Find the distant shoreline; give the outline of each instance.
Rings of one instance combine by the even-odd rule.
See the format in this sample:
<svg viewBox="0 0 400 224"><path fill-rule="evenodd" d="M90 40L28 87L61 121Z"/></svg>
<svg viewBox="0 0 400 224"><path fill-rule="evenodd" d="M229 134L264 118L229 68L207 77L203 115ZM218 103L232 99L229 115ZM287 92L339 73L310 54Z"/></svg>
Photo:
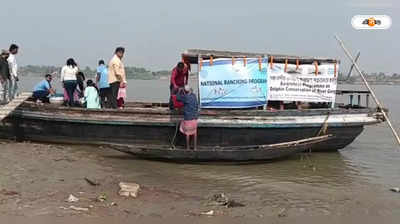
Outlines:
<svg viewBox="0 0 400 224"><path fill-rule="evenodd" d="M398 81L369 81L367 82L371 85L400 85L400 82ZM364 83L362 82L338 82L338 85L364 85Z"/></svg>
<svg viewBox="0 0 400 224"><path fill-rule="evenodd" d="M169 80L170 78L170 74L168 73L169 74L155 76L153 75L149 75L145 77L141 76L135 76L135 75L126 77L129 80ZM400 85L400 81L395 80L397 81L369 81L367 82L371 85L389 85L391 86ZM37 77L39 78L44 77L45 73L41 74L37 73L24 73L20 76L25 77ZM338 81L338 85L364 85L364 83L362 82L344 82ZM85 74L86 78L94 79L96 75L89 73ZM197 77L191 76L190 79L193 80L197 80Z"/></svg>
<svg viewBox="0 0 400 224"><path fill-rule="evenodd" d="M125 68L127 79L148 80L153 80L166 79L170 76L171 72L166 70L156 71L151 71L144 68L126 66ZM33 77L43 77L47 74L51 74L56 72L58 76L61 70L61 67L53 66L40 66L28 65L20 67L19 72L22 77L26 76ZM80 71L82 71L86 77L94 78L96 74L96 70L89 67L81 68L80 67Z"/></svg>

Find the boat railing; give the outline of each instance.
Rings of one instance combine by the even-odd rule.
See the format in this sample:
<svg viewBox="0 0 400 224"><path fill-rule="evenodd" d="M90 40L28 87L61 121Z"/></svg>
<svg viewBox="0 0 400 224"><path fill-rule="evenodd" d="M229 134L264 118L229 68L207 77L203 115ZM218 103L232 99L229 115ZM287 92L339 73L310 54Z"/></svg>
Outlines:
<svg viewBox="0 0 400 224"><path fill-rule="evenodd" d="M370 96L371 92L369 91L350 90L337 90L336 93L336 95L348 95L349 97L349 104L347 105L341 105L341 107L352 108L360 108L364 107L369 108L370 104ZM365 98L365 105L363 106L361 100L362 102L362 96L366 97ZM355 102L355 98L356 96L356 100Z"/></svg>

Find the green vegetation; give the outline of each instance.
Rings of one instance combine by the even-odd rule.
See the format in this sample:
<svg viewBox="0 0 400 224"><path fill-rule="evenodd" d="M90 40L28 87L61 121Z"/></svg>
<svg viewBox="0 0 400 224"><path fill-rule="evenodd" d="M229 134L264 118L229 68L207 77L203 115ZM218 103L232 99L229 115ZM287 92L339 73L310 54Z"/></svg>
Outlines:
<svg viewBox="0 0 400 224"><path fill-rule="evenodd" d="M171 73L170 71L157 71L153 72L144 68L132 67L126 67L126 73L128 79L151 80L165 78L169 77ZM40 66L28 65L20 68L19 70L21 75L26 76L43 76L46 74L50 74L55 72L59 74L61 70L61 67L51 66ZM88 77L94 77L96 74L96 70L94 70L89 67L85 67L80 70Z"/></svg>
<svg viewBox="0 0 400 224"><path fill-rule="evenodd" d="M382 72L376 73L371 73L363 72L364 75L371 84L385 84L400 85L400 74L394 73L391 75L386 74ZM338 76L339 83L348 84L358 84L362 83L362 80L360 76L354 71L352 75L349 78L342 74L344 73L339 73L339 78Z"/></svg>

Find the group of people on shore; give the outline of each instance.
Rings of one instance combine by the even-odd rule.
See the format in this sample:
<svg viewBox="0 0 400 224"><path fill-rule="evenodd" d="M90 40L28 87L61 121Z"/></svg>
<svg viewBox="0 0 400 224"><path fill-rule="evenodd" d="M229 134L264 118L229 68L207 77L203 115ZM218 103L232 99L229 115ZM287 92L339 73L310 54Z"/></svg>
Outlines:
<svg viewBox="0 0 400 224"><path fill-rule="evenodd" d="M10 101L14 99L17 94L18 88L18 80L19 82L18 73L18 66L16 58L19 48L16 44L11 44L8 50L1 50L0 61L0 82L2 89L2 95L0 100L0 104L6 104Z"/></svg>

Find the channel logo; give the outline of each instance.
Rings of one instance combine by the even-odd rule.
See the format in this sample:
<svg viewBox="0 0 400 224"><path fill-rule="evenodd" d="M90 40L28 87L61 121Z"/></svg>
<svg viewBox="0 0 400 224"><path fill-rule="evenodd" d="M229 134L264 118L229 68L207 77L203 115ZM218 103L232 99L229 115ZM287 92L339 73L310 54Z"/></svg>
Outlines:
<svg viewBox="0 0 400 224"><path fill-rule="evenodd" d="M388 29L391 27L392 23L391 17L390 17L386 15L357 15L352 18L352 27L358 30L367 29Z"/></svg>

